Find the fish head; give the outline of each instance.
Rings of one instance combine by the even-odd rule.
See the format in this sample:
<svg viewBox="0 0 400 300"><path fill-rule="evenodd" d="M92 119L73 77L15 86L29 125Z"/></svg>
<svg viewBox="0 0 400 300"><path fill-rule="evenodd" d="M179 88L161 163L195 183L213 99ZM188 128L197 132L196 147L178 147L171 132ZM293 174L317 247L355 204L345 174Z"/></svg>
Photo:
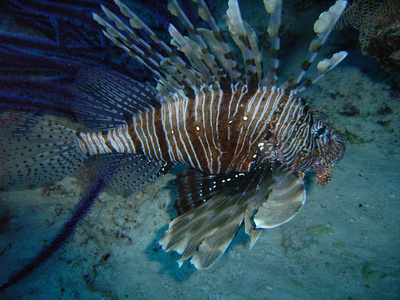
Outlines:
<svg viewBox="0 0 400 300"><path fill-rule="evenodd" d="M332 127L326 120L321 119L314 122L311 127L311 144L312 148L310 153L310 157L311 163L306 171L316 171L320 169L324 169L329 168L339 162L343 158L345 150L345 146L344 141L337 130Z"/></svg>
<svg viewBox="0 0 400 300"><path fill-rule="evenodd" d="M275 154L273 155L267 153L266 156L275 158L281 163L303 176L306 172L322 170L323 169L328 170L343 158L345 151L345 146L344 141L337 130L333 128L322 112L318 110L310 109L305 108L303 114L298 119L304 122L296 121L294 129L290 130L281 130L285 135L272 136L272 147L266 147L267 151ZM304 120L307 120L305 124Z"/></svg>

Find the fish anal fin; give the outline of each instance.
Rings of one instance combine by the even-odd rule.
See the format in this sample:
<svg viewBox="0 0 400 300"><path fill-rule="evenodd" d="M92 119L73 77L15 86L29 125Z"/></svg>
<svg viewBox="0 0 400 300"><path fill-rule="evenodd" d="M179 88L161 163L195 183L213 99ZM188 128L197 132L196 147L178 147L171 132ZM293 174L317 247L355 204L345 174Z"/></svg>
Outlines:
<svg viewBox="0 0 400 300"><path fill-rule="evenodd" d="M148 158L140 154L128 154L110 153L108 154L104 154L99 156L96 162L100 170L102 170L102 174L105 181L110 185L121 190L128 190L131 192L136 192L149 183L157 179L159 175L164 174L172 167L172 164L167 163Z"/></svg>

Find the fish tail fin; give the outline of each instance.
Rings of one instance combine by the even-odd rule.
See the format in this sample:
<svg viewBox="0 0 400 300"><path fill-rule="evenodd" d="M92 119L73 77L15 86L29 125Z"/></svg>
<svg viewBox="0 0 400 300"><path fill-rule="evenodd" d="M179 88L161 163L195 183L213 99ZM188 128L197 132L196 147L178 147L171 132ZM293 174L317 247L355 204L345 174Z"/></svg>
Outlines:
<svg viewBox="0 0 400 300"><path fill-rule="evenodd" d="M57 122L44 117L21 112L7 111L0 115L0 184L1 188L13 186L34 186L49 183L65 176L71 173L79 166L83 163L86 157L78 148L78 140L75 131L59 124Z"/></svg>

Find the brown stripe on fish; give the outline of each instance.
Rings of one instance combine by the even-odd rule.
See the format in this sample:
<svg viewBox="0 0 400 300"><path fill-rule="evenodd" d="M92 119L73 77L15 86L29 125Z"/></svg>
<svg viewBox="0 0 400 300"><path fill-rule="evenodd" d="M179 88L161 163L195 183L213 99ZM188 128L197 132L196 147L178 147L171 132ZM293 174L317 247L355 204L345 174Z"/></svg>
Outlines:
<svg viewBox="0 0 400 300"><path fill-rule="evenodd" d="M277 118L275 114L280 103L287 101L287 96L284 96L281 90L273 88L269 91L265 88L249 91L247 85L239 86L233 84L230 91L224 91L217 86L204 86L194 90L194 98L188 98L181 94L176 94L156 112L161 111L162 132L158 128L157 135L158 139L165 137L165 142L160 145L160 153L163 159L186 163L198 169L213 173L248 170L258 143L264 133L271 129L269 125L273 119ZM152 154L146 150L144 154Z"/></svg>
<svg viewBox="0 0 400 300"><path fill-rule="evenodd" d="M137 153L137 149L128 132L128 126L127 125L106 131L98 132L93 132L87 133L81 132L77 133L78 140L78 146L80 150L84 153L89 156L98 154L102 154L115 152L120 153Z"/></svg>
<svg viewBox="0 0 400 300"><path fill-rule="evenodd" d="M277 147L281 150L282 154L285 159L285 163L292 165L300 151L310 147L308 147L312 139L303 137L310 137L310 130L312 123L312 117L311 112L308 106L303 104L303 100L292 97L289 97L284 108L279 117L276 135L278 139Z"/></svg>
<svg viewBox="0 0 400 300"><path fill-rule="evenodd" d="M112 152L125 153L136 153L137 151L135 144L131 138L129 134L129 128L126 124L124 126L114 129L107 131L106 130L107 136L107 138L111 144L114 151Z"/></svg>
<svg viewBox="0 0 400 300"><path fill-rule="evenodd" d="M85 150L82 152L89 156L98 154L111 153L112 151L111 149L107 147L106 142L102 134L102 132L93 132L89 133L78 133L78 144L79 148Z"/></svg>
<svg viewBox="0 0 400 300"><path fill-rule="evenodd" d="M105 141L105 145L113 152L117 152L117 149L116 149L108 138L108 134L110 133L106 132L102 132L103 138Z"/></svg>

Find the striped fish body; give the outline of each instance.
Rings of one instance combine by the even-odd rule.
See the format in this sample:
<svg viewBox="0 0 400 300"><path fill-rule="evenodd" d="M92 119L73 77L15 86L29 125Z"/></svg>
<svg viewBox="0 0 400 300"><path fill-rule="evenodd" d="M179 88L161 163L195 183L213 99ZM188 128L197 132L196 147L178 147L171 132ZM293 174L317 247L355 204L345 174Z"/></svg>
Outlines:
<svg viewBox="0 0 400 300"><path fill-rule="evenodd" d="M232 85L230 91L223 91L220 87L204 86L195 90L192 98L178 93L174 95L159 108L152 109L133 117L131 122L126 126L111 130L95 133L79 133L81 150L88 155L94 155L114 152L121 153L137 153L153 159L178 163L184 163L198 170L213 174L233 172L248 172L260 151L271 160L277 158L280 143L285 142L284 135L291 139L294 132L299 136L293 149L298 150L306 147L311 126L311 117L308 107L299 99L285 95L281 90L274 88L260 88L256 90L249 90L247 85ZM281 160L287 162L293 160L293 153L287 151L286 156L279 155Z"/></svg>

